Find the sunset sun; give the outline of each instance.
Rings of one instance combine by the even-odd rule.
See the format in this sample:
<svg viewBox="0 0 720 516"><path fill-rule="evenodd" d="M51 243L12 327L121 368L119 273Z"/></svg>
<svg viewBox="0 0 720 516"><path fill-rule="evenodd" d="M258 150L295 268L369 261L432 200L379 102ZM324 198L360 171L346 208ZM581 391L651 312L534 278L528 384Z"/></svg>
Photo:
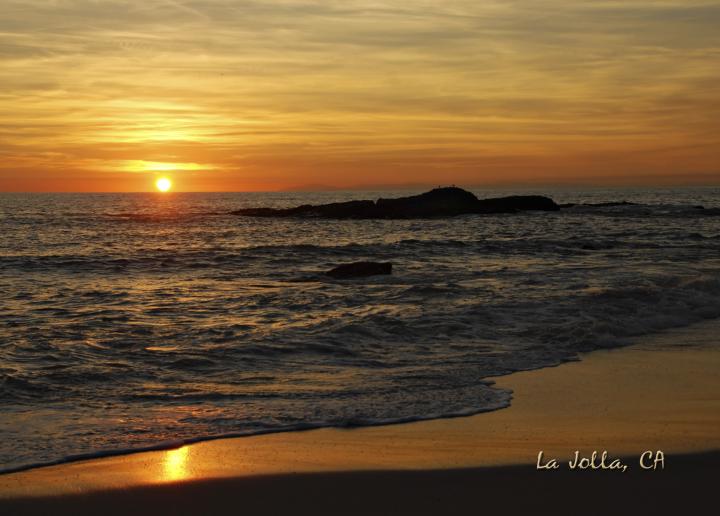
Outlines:
<svg viewBox="0 0 720 516"><path fill-rule="evenodd" d="M161 177L156 180L155 185L158 191L162 192L166 192L170 190L172 186L172 183L170 179L165 177Z"/></svg>

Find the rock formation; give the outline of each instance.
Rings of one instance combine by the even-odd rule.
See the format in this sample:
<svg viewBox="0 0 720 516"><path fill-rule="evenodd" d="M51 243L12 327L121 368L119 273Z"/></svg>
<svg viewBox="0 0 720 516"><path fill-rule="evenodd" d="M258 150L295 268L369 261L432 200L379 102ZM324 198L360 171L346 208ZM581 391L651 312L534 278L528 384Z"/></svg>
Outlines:
<svg viewBox="0 0 720 516"><path fill-rule="evenodd" d="M556 211L561 208L551 199L543 196L515 196L485 199L479 199L472 193L457 187L445 187L434 189L419 195L392 199L362 200L316 205L303 205L296 207L283 209L267 208L248 208L232 211L235 215L262 217L288 217L342 219L402 219L446 217L469 214L513 213L523 211Z"/></svg>

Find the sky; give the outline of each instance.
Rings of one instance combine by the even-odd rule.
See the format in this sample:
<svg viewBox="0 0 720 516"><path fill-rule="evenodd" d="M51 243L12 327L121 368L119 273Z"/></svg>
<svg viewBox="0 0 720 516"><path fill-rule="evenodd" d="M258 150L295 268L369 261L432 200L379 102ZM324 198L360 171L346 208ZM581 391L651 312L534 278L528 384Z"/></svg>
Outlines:
<svg viewBox="0 0 720 516"><path fill-rule="evenodd" d="M650 0L256 0L3 0L0 18L0 191L149 191L159 176L169 176L180 191L227 191L382 187L449 184L473 186L514 185L720 185L720 1Z"/></svg>

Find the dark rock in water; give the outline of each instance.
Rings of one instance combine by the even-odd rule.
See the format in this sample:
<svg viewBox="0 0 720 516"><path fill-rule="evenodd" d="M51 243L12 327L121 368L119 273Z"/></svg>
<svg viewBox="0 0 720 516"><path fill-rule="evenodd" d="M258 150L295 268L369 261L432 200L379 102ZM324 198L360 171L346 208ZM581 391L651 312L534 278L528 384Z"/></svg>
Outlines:
<svg viewBox="0 0 720 516"><path fill-rule="evenodd" d="M392 273L392 263L374 262L352 262L354 263L345 264L338 266L326 272L327 275L337 279L365 277L376 275L387 275Z"/></svg>
<svg viewBox="0 0 720 516"><path fill-rule="evenodd" d="M475 213L508 213L524 211L555 211L559 210L559 206L551 199L547 197L536 195L528 196L513 196L479 200L478 209Z"/></svg>
<svg viewBox="0 0 720 516"><path fill-rule="evenodd" d="M400 219L442 217L473 214L511 213L530 210L551 211L559 210L559 206L551 199L543 196L515 196L480 200L472 193L456 187L436 188L420 195L391 199L380 199L376 202L363 200L317 205L305 205L284 209L262 208L249 208L231 212L237 215L263 217L292 217L342 219Z"/></svg>
<svg viewBox="0 0 720 516"><path fill-rule="evenodd" d="M392 199L379 199L375 204L377 210L384 218L410 218L423 217L452 216L470 213L474 213L478 206L479 201L474 194L457 187L448 187L446 188L437 188L419 195Z"/></svg>
<svg viewBox="0 0 720 516"><path fill-rule="evenodd" d="M302 205L297 207L284 209L264 208L252 208L233 211L232 213L238 215L262 217L294 217L317 218L335 218L339 219L348 218L374 218L375 202L369 201L354 201L334 203L319 205Z"/></svg>

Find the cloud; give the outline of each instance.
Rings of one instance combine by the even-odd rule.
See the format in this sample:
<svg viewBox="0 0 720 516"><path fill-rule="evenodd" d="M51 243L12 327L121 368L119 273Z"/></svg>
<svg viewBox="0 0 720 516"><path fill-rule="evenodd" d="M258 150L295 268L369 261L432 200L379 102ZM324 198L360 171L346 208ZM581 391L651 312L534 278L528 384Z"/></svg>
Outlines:
<svg viewBox="0 0 720 516"><path fill-rule="evenodd" d="M298 184L298 175L317 174L316 181L331 185L341 170L365 175L374 183L395 173L399 182L414 182L414 175L486 182L514 167L518 182L536 170L563 169L568 176L588 174L587 162L604 159L622 175L632 172L622 161L634 150L645 168L669 166L654 159L652 149L695 148L691 160L683 150L683 162L692 162L695 171L718 171L717 155L710 150L720 137L716 86L720 78L720 3L701 1L450 0L445 2L385 0L305 1L157 0L134 4L112 0L5 0L0 33L0 169L22 166L61 174L69 167L107 169L90 157L112 154L107 160L211 163L218 178L224 173L235 184L251 169L280 183ZM63 154L64 159L47 159L47 152ZM677 165L678 178L688 171Z"/></svg>

